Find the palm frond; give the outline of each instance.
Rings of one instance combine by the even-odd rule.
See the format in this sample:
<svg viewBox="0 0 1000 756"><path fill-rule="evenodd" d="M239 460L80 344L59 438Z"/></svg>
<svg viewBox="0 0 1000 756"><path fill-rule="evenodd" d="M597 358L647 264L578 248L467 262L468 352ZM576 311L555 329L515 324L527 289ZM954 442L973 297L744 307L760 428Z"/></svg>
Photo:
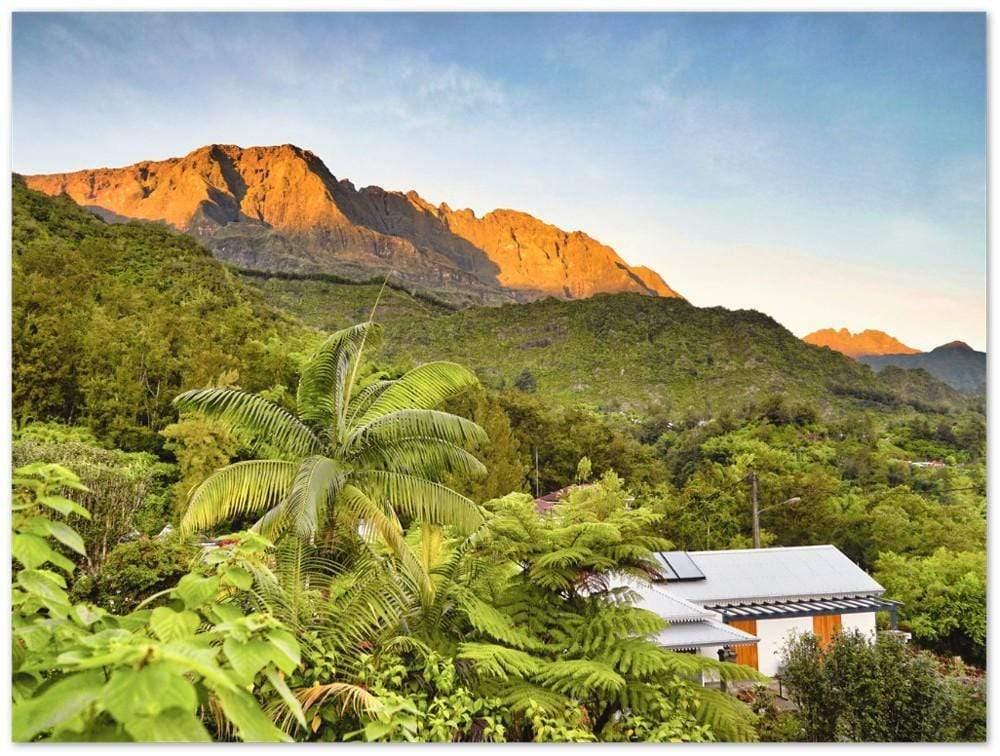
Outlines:
<svg viewBox="0 0 1000 756"><path fill-rule="evenodd" d="M442 525L453 525L462 532L468 533L484 522L481 510L472 500L442 485L416 476L386 471L365 471L356 473L352 477L354 484L368 494L369 498L386 501L395 509L414 519Z"/></svg>
<svg viewBox="0 0 1000 756"><path fill-rule="evenodd" d="M438 410L420 409L403 409L383 415L363 425L358 425L352 429L348 441L349 448L359 452L369 445L390 443L413 438L431 438L457 445L484 444L488 441L488 436L479 425L462 417Z"/></svg>
<svg viewBox="0 0 1000 756"><path fill-rule="evenodd" d="M432 409L438 406L444 401L479 383L475 375L468 369L455 363L441 361L427 363L409 371L379 394L361 416L357 418L356 425L361 426L368 425L376 419L397 411L411 409Z"/></svg>
<svg viewBox="0 0 1000 756"><path fill-rule="evenodd" d="M251 460L235 463L212 474L195 489L190 496L187 510L180 524L181 531L187 533L210 528L215 525L243 515L255 515L262 511L279 504L286 494L294 479L297 467L296 463L280 460Z"/></svg>
<svg viewBox="0 0 1000 756"><path fill-rule="evenodd" d="M351 457L359 466L370 467L392 471L419 475L423 477L435 477L444 473L451 473L477 478L486 475L486 468L474 455L453 443L435 438L410 437L381 444L373 444Z"/></svg>
<svg viewBox="0 0 1000 756"><path fill-rule="evenodd" d="M227 423L235 430L255 440L263 440L287 454L297 456L313 453L321 447L320 441L310 429L291 413L278 405L258 395L227 388L210 388L185 392L174 398L173 405L182 411L198 411Z"/></svg>
<svg viewBox="0 0 1000 756"><path fill-rule="evenodd" d="M315 428L332 429L343 421L350 401L351 384L355 377L357 365L360 361L366 348L376 348L381 342L381 326L369 321L335 332L322 343L303 369L297 389L296 400L298 411L301 419Z"/></svg>
<svg viewBox="0 0 1000 756"><path fill-rule="evenodd" d="M323 456L310 456L301 461L287 496L281 505L284 525L289 528L301 538L306 539L312 538L325 522L327 512L335 497L345 476L333 460Z"/></svg>
<svg viewBox="0 0 1000 756"><path fill-rule="evenodd" d="M377 501L355 485L346 484L340 494L338 505L353 513L357 517L373 532L399 562L411 584L417 586L422 602L429 603L433 601L434 586L429 574L406 540L400 523L391 509L380 507Z"/></svg>
<svg viewBox="0 0 1000 756"><path fill-rule="evenodd" d="M347 413L348 425L353 425L356 418L366 411L377 397L392 385L396 381L385 379L379 379L354 392L348 407Z"/></svg>
<svg viewBox="0 0 1000 756"><path fill-rule="evenodd" d="M296 690L295 694L302 706L303 710L307 712L315 706L321 706L331 698L339 703L339 712L341 716L349 712L357 716L367 715L376 716L383 706L381 700L365 688L354 684L343 682L332 682L323 684L317 683L308 688Z"/></svg>

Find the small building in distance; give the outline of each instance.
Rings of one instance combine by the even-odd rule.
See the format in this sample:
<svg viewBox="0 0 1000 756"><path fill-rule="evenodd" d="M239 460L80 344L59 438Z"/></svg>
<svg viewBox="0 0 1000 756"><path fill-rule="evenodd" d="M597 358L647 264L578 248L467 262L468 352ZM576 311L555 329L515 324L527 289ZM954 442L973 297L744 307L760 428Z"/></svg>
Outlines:
<svg viewBox="0 0 1000 756"><path fill-rule="evenodd" d="M679 551L656 553L664 579L645 585L629 585L641 597L637 605L655 612L670 623L658 639L664 647L718 658L721 654L771 677L778 673L783 648L794 633L812 632L826 645L838 631L859 630L875 639L877 611L890 611L894 628L897 603L883 598L884 588L833 545L689 552Z"/></svg>

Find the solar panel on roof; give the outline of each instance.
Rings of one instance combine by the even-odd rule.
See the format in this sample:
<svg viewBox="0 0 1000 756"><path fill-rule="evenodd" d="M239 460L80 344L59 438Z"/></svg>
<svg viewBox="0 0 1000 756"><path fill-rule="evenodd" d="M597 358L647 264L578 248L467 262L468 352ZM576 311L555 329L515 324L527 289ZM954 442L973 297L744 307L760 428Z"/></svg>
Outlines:
<svg viewBox="0 0 1000 756"><path fill-rule="evenodd" d="M666 581L675 581L680 580L672 567L667 561L662 553L656 553L656 556L661 564L663 576Z"/></svg>
<svg viewBox="0 0 1000 756"><path fill-rule="evenodd" d="M668 580L686 581L701 580L705 579L705 576L688 554L683 551L675 551L671 552L660 553L660 557L674 577L668 576Z"/></svg>

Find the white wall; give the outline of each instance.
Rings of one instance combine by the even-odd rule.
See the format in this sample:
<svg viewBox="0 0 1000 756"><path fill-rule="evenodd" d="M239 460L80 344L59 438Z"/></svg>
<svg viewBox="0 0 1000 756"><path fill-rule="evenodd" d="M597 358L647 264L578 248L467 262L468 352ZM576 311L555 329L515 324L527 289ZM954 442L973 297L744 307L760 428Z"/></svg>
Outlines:
<svg viewBox="0 0 1000 756"><path fill-rule="evenodd" d="M874 612L863 613L847 614L842 615L842 630L845 634L856 630L867 636L869 640L874 641L877 632L876 623L876 616Z"/></svg>
<svg viewBox="0 0 1000 756"><path fill-rule="evenodd" d="M784 647L793 634L812 633L812 617L801 618L780 618L763 620L757 619L757 635L760 639L758 646L758 668L761 673L770 676L777 674Z"/></svg>
<svg viewBox="0 0 1000 756"><path fill-rule="evenodd" d="M769 676L777 674L784 647L793 633L811 633L813 629L812 617L804 618L757 620L757 635L760 639L758 646L758 663L759 671ZM866 635L873 641L876 636L876 623L875 612L841 614L842 632L848 633L857 630Z"/></svg>

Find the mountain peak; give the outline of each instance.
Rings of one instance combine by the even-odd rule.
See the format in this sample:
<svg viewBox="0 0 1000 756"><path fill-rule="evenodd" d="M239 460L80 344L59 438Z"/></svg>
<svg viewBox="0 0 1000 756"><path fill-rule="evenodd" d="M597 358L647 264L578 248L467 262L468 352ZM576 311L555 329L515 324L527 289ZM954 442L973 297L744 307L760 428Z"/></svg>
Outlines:
<svg viewBox="0 0 1000 756"><path fill-rule="evenodd" d="M963 341L959 340L955 340L939 346L932 350L932 352L947 351L951 351L974 352L973 348Z"/></svg>
<svg viewBox="0 0 1000 756"><path fill-rule="evenodd" d="M836 329L828 328L818 330L803 337L804 342L818 346L825 346L853 358L869 355L904 354L918 354L919 350L909 347L883 331L872 329L867 329L854 334L845 328Z"/></svg>
<svg viewBox="0 0 1000 756"><path fill-rule="evenodd" d="M479 218L470 210L452 210L447 204L431 205L415 191L395 192L372 186L359 190L347 179L338 180L317 155L294 144L247 147L222 143L204 145L182 157L142 162L129 166L23 177L28 187L50 194L65 194L111 221L134 219L163 222L197 237L218 257L242 267L276 271L330 273L361 280L391 273L406 283L443 294L450 292L479 301L504 301L552 296L568 299L588 297L596 293L636 292L656 296L679 297L653 270L629 266L613 249L578 231L567 232L520 211L497 209Z"/></svg>

